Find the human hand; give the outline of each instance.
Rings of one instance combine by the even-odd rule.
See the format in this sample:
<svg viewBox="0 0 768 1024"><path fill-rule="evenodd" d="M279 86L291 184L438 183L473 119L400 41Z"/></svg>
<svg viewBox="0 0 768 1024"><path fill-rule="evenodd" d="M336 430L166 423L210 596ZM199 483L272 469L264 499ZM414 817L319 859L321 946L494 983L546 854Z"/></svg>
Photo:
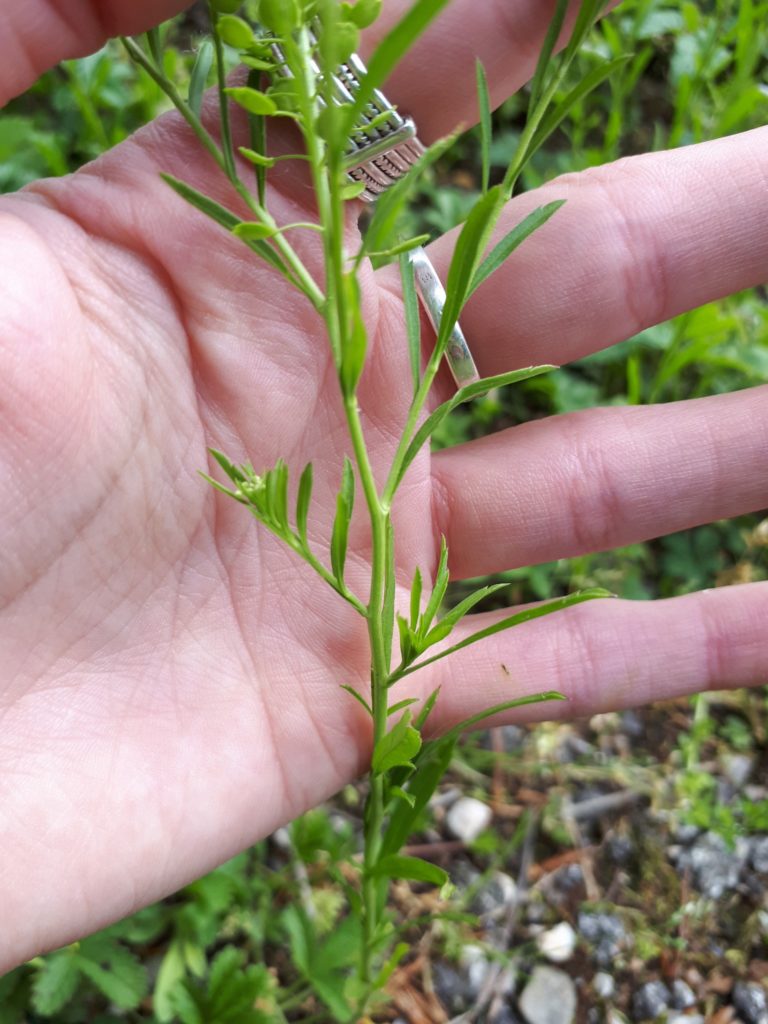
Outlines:
<svg viewBox="0 0 768 1024"><path fill-rule="evenodd" d="M75 176L42 183L0 201L0 337L1 605L0 832L2 839L0 970L96 928L179 887L335 791L362 769L370 753L367 721L339 683L363 683L370 661L359 619L232 503L215 496L198 478L210 445L264 467L285 456L295 473L312 459L317 480L311 532L318 544L327 541L347 435L326 342L313 311L241 246L185 206L157 177L164 170L231 204L228 186L175 115L168 115ZM448 537L457 578L624 544L768 505L768 419L764 389L654 408L596 410L529 424L416 462L400 494L397 519L403 588L417 565L434 570L441 531ZM764 280L768 274L767 202L768 130L568 177L510 203L507 228L543 202L562 197L569 202L471 302L461 322L484 375L532 363L569 361L706 301ZM543 714L587 714L718 686L762 683L768 674L768 585L755 584L652 604L596 601L498 636L408 680L415 696L443 684L435 722L438 729L496 702L555 687L570 698ZM481 55L498 101L528 77L550 12L539 0L455 1L387 87L387 95L415 117L425 141L474 116L473 61ZM0 71L0 97L7 99L53 60L98 46L107 33L138 30L182 4L82 4L82 29L66 28L53 12L5 2L5 35L21 39ZM366 277L371 359L360 392L368 439L383 476L406 411L409 373L397 276L389 269ZM306 219L311 196L289 171L270 200L278 221ZM365 533L355 543L351 580L367 578ZM432 259L445 275L451 238L435 243ZM392 1L377 33L394 21L403 4ZM301 255L317 269L320 260L306 240Z"/></svg>

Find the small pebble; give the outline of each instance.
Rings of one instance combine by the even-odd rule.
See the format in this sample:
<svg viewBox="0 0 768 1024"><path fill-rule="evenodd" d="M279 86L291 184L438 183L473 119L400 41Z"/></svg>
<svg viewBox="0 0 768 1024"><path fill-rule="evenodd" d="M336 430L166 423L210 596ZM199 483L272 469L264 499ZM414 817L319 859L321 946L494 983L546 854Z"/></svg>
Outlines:
<svg viewBox="0 0 768 1024"><path fill-rule="evenodd" d="M467 844L473 843L490 824L492 819L492 811L487 805L476 799L468 797L462 797L451 806L446 815L446 826L450 833L456 838Z"/></svg>
<svg viewBox="0 0 768 1024"><path fill-rule="evenodd" d="M727 755L723 759L723 770L726 777L737 790L741 790L747 782L754 768L754 759L748 755L735 753Z"/></svg>
<svg viewBox="0 0 768 1024"><path fill-rule="evenodd" d="M753 837L751 842L750 859L753 869L762 874L768 874L768 836Z"/></svg>
<svg viewBox="0 0 768 1024"><path fill-rule="evenodd" d="M705 1024L705 1018L701 1015L675 1014L666 1018L666 1024Z"/></svg>
<svg viewBox="0 0 768 1024"><path fill-rule="evenodd" d="M671 987L672 997L672 1008L680 1010L685 1010L695 1006L697 1002L696 996L690 986L684 980L678 979L673 982Z"/></svg>
<svg viewBox="0 0 768 1024"><path fill-rule="evenodd" d="M734 986L732 994L732 1002L746 1024L768 1024L768 998L765 990L760 984L754 983L737 982Z"/></svg>
<svg viewBox="0 0 768 1024"><path fill-rule="evenodd" d="M571 958L575 950L577 942L577 934L568 922L563 922L539 935L537 939L538 949L545 958L554 963L563 963Z"/></svg>
<svg viewBox="0 0 768 1024"><path fill-rule="evenodd" d="M565 972L551 967L539 965L535 968L519 1000L519 1007L528 1024L573 1024L577 1006L577 996L574 982Z"/></svg>
<svg viewBox="0 0 768 1024"><path fill-rule="evenodd" d="M475 894L471 902L470 908L471 912L480 916L486 916L495 914L514 903L518 897L518 888L514 879L502 872L494 872Z"/></svg>
<svg viewBox="0 0 768 1024"><path fill-rule="evenodd" d="M614 978L608 972L600 971L595 974L592 982L592 986L595 993L599 998L606 1000L611 999L615 993L616 987Z"/></svg>
<svg viewBox="0 0 768 1024"><path fill-rule="evenodd" d="M636 1021L656 1020L669 1009L671 998L671 993L665 984L660 981L651 981L643 984L634 994L632 1002L633 1015Z"/></svg>

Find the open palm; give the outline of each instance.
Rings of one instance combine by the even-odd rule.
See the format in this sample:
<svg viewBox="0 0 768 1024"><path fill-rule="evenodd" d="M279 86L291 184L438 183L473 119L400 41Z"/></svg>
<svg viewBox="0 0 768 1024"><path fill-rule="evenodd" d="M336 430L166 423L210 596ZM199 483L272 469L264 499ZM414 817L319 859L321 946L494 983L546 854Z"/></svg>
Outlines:
<svg viewBox="0 0 768 1024"><path fill-rule="evenodd" d="M261 469L284 457L295 475L312 459L317 481L310 533L320 553L327 542L341 463L349 447L328 347L314 310L242 246L184 205L157 176L164 170L233 205L226 183L175 115L168 115L77 175L36 185L0 202L0 536L0 682L1 969L100 926L176 888L338 789L364 765L371 741L365 717L338 684L364 685L369 663L365 630L356 614L234 504L218 497L199 478L210 445ZM400 579L434 568L441 532L449 538L454 576L468 576L622 544L768 505L768 390L648 409L601 410L534 423L417 462L405 482L396 514ZM509 205L507 228L548 198L569 203L474 300L462 321L484 375L535 362L564 362L634 334L639 328L768 277L768 133L764 131L675 153L645 157L554 183ZM600 601L515 630L410 679L414 693L443 684L439 725L514 696L557 686L571 698L565 713L586 713L715 686L761 683L768 672L768 588L758 584L650 605ZM482 56L499 100L526 79L549 14L541 0L455 1L388 88L429 138L472 116L473 57ZM97 47L107 33L141 29L181 5L120 2L16 5L2 0L3 40L20 39L0 74L0 99L7 99L53 60ZM397 278L385 270L365 281L371 353L360 394L368 442L380 478L385 473L406 411L408 370ZM269 205L280 223L311 216L311 194L290 172L277 184ZM362 524L353 539L351 578L365 598L366 535ZM320 271L313 236L294 237L308 265ZM443 238L432 250L444 271L452 242ZM382 24L391 24L404 4L392 0Z"/></svg>

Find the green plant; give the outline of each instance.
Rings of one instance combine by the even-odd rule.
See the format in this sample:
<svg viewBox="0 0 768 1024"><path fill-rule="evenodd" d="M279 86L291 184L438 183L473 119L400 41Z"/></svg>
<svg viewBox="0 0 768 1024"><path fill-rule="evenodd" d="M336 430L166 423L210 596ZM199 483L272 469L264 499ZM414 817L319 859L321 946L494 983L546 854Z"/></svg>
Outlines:
<svg viewBox="0 0 768 1024"><path fill-rule="evenodd" d="M260 2L256 27L254 6L220 0L211 0L210 7L212 43L201 46L185 96L166 72L161 32L149 32L144 44L125 38L124 47L177 108L251 213L248 220L184 182L166 175L167 184L201 213L211 218L279 272L317 312L324 323L343 404L353 458L344 461L326 562L310 543L307 526L313 494L313 466L302 467L294 504L289 499L291 472L283 459L270 468L237 465L219 451L212 452L228 483L206 477L213 486L243 506L265 528L281 540L365 620L370 644L371 688L368 695L338 681L364 709L372 728L372 757L364 820L364 850L356 884L346 884L352 914L320 945L314 918L299 907L284 915L295 965L340 1022L359 1017L374 1006L406 947L397 943L385 896L391 878L443 886L448 876L433 864L400 852L450 762L461 731L519 704L561 699L555 691L510 701L471 718L438 739L425 739L425 727L440 693L436 690L417 712L414 699L397 699L394 686L419 669L500 631L608 593L595 587L514 613L490 627L452 639L465 615L499 588L481 586L439 619L449 582L447 546L443 546L433 586L425 587L419 567L414 568L407 613L398 612L393 504L408 469L435 432L460 404L553 369L539 366L490 378L461 388L453 398L429 411L430 394L454 327L468 299L526 238L556 213L559 202L535 211L489 251L491 234L524 169L569 111L623 63L624 58L600 62L566 87L579 49L604 6L601 0L584 0L562 54L554 54L569 5L559 0L531 87L525 126L500 183L491 186L491 117L484 70L477 68L482 186L460 233L447 279L447 300L431 356L422 371L417 299L407 252L424 238L402 238L397 220L416 178L446 147L440 142L421 159L414 170L378 202L363 240L352 256L345 251L346 207L362 190L347 179L345 159L348 141L370 96L447 1L418 0L376 50L356 95L338 104L333 76L357 45L358 32L379 14L380 0L338 5L334 0ZM368 258L378 262L400 259L414 380L411 404L384 484L374 478L356 392L366 361L367 339L360 294L360 271ZM269 211L267 179L275 161L265 147L270 124L274 118L290 119L302 135L305 151L280 158L307 163L317 206L317 221L279 224ZM370 581L363 592L348 578L346 558L357 487L362 490L371 545ZM239 968L232 957L213 963L207 989L187 985L184 1005L191 1021L193 1004L211 1014L219 989L219 973ZM203 91L212 67L219 92L220 140L209 132L200 116ZM322 248L322 274L314 273L293 242L297 232L317 232ZM250 123L251 146L234 148L229 101L240 107ZM226 85L226 46L234 48L250 71L247 85ZM348 973L352 950L360 958L357 972ZM243 160L253 168L249 181L242 174ZM259 979L241 978L243 992ZM394 655L395 636L399 637L399 661Z"/></svg>

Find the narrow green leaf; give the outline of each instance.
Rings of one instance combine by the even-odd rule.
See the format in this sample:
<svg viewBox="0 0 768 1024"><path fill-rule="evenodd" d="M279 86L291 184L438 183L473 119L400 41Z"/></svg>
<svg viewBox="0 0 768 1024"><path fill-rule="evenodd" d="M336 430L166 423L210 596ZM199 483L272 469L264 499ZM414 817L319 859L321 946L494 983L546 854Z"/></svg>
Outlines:
<svg viewBox="0 0 768 1024"><path fill-rule="evenodd" d="M410 627L406 619L401 615L397 613L396 620L399 632L399 640L401 660L403 665L409 665L419 653L414 632Z"/></svg>
<svg viewBox="0 0 768 1024"><path fill-rule="evenodd" d="M162 44L160 32L160 28L157 26L149 30L146 34L148 47L154 61L158 68L162 68L163 61Z"/></svg>
<svg viewBox="0 0 768 1024"><path fill-rule="evenodd" d="M199 47L191 74L188 92L188 104L191 110L199 117L201 111L203 94L207 85L209 75L212 67L214 55L214 46L210 40L204 40Z"/></svg>
<svg viewBox="0 0 768 1024"><path fill-rule="evenodd" d="M224 93L232 98L237 104L250 113L260 115L268 115L275 114L278 109L273 99L259 90L244 86L239 87L230 87L223 89Z"/></svg>
<svg viewBox="0 0 768 1024"><path fill-rule="evenodd" d="M453 756L458 737L452 734L446 738L425 743L415 760L415 770L408 780L407 791L414 799L414 805L410 806L402 801L398 801L390 813L389 822L382 841L382 856L396 853L404 846L413 831L418 820L447 770Z"/></svg>
<svg viewBox="0 0 768 1024"><path fill-rule="evenodd" d="M443 651L414 665L401 674L406 675L491 636L514 627L591 600L614 597L610 592L601 588L591 588L548 602L528 608L504 618L474 633Z"/></svg>
<svg viewBox="0 0 768 1024"><path fill-rule="evenodd" d="M442 688L438 686L430 695L425 702L414 723L415 728L421 733L428 719L436 704Z"/></svg>
<svg viewBox="0 0 768 1024"><path fill-rule="evenodd" d="M504 193L501 185L497 185L480 198L471 211L458 237L448 273L446 288L447 297L438 333L437 346L440 351L444 350L469 295L472 282L488 242L504 205Z"/></svg>
<svg viewBox="0 0 768 1024"><path fill-rule="evenodd" d="M415 434L407 449L394 482L394 490L399 486L407 470L423 446L450 413L462 403L486 394L493 389L510 385L556 369L554 365L544 365L511 372L483 379L459 389L451 399L434 410Z"/></svg>
<svg viewBox="0 0 768 1024"><path fill-rule="evenodd" d="M529 103L529 111L533 111L538 103L543 91L545 79L550 68L550 62L563 28L569 5L569 0L557 0L556 7L539 54L536 70L530 86Z"/></svg>
<svg viewBox="0 0 768 1024"><path fill-rule="evenodd" d="M416 857L399 855L388 855L380 860L375 864L371 873L372 877L385 877L393 879L404 879L428 883L440 887L449 880L448 874L442 869L431 863Z"/></svg>
<svg viewBox="0 0 768 1024"><path fill-rule="evenodd" d="M417 567L414 573L410 597L410 626L411 630L416 631L418 624L421 609L422 579L420 569Z"/></svg>
<svg viewBox="0 0 768 1024"><path fill-rule="evenodd" d="M372 762L372 770L379 775L399 766L409 766L413 757L417 754L421 747L421 737L411 725L411 717L410 712L406 710L401 718L392 729L377 743L373 753Z"/></svg>
<svg viewBox="0 0 768 1024"><path fill-rule="evenodd" d="M450 735L457 738L464 732L492 717L520 707L553 701L558 702L567 701L567 697L556 691L549 691L519 698L493 706L481 712L462 721L451 730Z"/></svg>
<svg viewBox="0 0 768 1024"><path fill-rule="evenodd" d="M266 474L267 507L273 522L279 527L280 532L289 533L288 516L288 470L284 461L280 459L272 470Z"/></svg>
<svg viewBox="0 0 768 1024"><path fill-rule="evenodd" d="M307 522L313 487L313 468L312 463L308 463L301 475L299 483L296 511L296 525L298 537L304 547L308 548Z"/></svg>
<svg viewBox="0 0 768 1024"><path fill-rule="evenodd" d="M354 471L349 458L345 458L341 488L337 498L337 509L332 531L331 548L331 560L333 573L340 587L344 588L344 572L348 542L348 536L354 501Z"/></svg>
<svg viewBox="0 0 768 1024"><path fill-rule="evenodd" d="M241 222L241 218L237 216L214 200L195 189L191 186L165 173L161 173L161 177L178 195L218 224L231 232ZM267 262L280 271L284 276L289 277L289 272L279 255L267 244L263 241L242 239L253 251L257 253Z"/></svg>
<svg viewBox="0 0 768 1024"><path fill-rule="evenodd" d="M623 55L604 63L593 69L586 75L546 114L531 141L528 153L531 157L556 130L574 107L631 59L631 55Z"/></svg>
<svg viewBox="0 0 768 1024"><path fill-rule="evenodd" d="M433 588L426 608L420 620L418 634L420 638L424 637L428 631L443 602L449 581L448 560L448 549L445 537L441 535L441 550Z"/></svg>
<svg viewBox="0 0 768 1024"><path fill-rule="evenodd" d="M399 242L387 249L375 251L368 251L367 254L371 259L377 259L376 267L381 266L393 258L402 254L410 252L414 249L423 246L429 242L431 236L428 234L417 235Z"/></svg>
<svg viewBox="0 0 768 1024"><path fill-rule="evenodd" d="M351 695L366 711L373 718L373 712L371 706L359 692L351 686L346 684L341 684L341 688Z"/></svg>
<svg viewBox="0 0 768 1024"><path fill-rule="evenodd" d="M481 159L482 163L481 182L482 193L487 193L490 185L492 126L492 122L489 91L486 73L482 62L478 59L476 63L476 73L479 113L479 118L481 142Z"/></svg>
<svg viewBox="0 0 768 1024"><path fill-rule="evenodd" d="M421 376L421 321L418 297L415 282L415 273L413 265L407 255L403 255L400 259L400 266L405 316L406 333L409 352L414 396L418 390Z"/></svg>
<svg viewBox="0 0 768 1024"><path fill-rule="evenodd" d="M267 119L265 115L251 112L248 116L250 146L247 150L251 157L258 155L261 160L250 160L254 164L258 201L263 209L266 205L266 189L267 169L270 165L267 153ZM248 74L247 87L258 90L261 83L262 72L251 67Z"/></svg>
<svg viewBox="0 0 768 1024"><path fill-rule="evenodd" d="M248 505L250 503L242 495L226 487L212 477L202 471L198 471L200 476L208 483L223 494L236 500L242 504Z"/></svg>
<svg viewBox="0 0 768 1024"><path fill-rule="evenodd" d="M406 698L388 708L387 715L390 716L414 704L419 703L419 698Z"/></svg>
<svg viewBox="0 0 768 1024"><path fill-rule="evenodd" d="M247 479L243 472L229 460L227 456L215 449L209 448L209 453L233 482L239 486Z"/></svg>
<svg viewBox="0 0 768 1024"><path fill-rule="evenodd" d="M345 120L344 131L345 136L349 136L355 123L371 98L374 90L382 86L391 72L430 24L447 4L450 0L418 0L410 5L405 15L385 37L379 44L367 64L367 74L363 76L355 101Z"/></svg>
<svg viewBox="0 0 768 1024"><path fill-rule="evenodd" d="M343 201L350 201L359 198L363 193L367 187L365 182L350 182L341 189L341 197Z"/></svg>
<svg viewBox="0 0 768 1024"><path fill-rule="evenodd" d="M564 205L565 201L561 200L552 202L535 210L527 216L506 235L493 249L478 267L471 283L468 298L472 295L512 254L526 239L551 219L554 214Z"/></svg>
<svg viewBox="0 0 768 1024"><path fill-rule="evenodd" d="M503 583L483 586L469 595L447 613L441 620L441 624L449 624L453 627L480 602L490 596L506 588L509 584Z"/></svg>
<svg viewBox="0 0 768 1024"><path fill-rule="evenodd" d="M274 61L254 56L251 54L242 54L239 61L252 70L271 72L277 68ZM258 88L258 85L252 85L251 88Z"/></svg>
<svg viewBox="0 0 768 1024"><path fill-rule="evenodd" d="M174 1018L174 1009L170 995L187 974L181 944L178 939L174 939L168 946L161 962L153 990L153 1011L160 1024L168 1024Z"/></svg>

